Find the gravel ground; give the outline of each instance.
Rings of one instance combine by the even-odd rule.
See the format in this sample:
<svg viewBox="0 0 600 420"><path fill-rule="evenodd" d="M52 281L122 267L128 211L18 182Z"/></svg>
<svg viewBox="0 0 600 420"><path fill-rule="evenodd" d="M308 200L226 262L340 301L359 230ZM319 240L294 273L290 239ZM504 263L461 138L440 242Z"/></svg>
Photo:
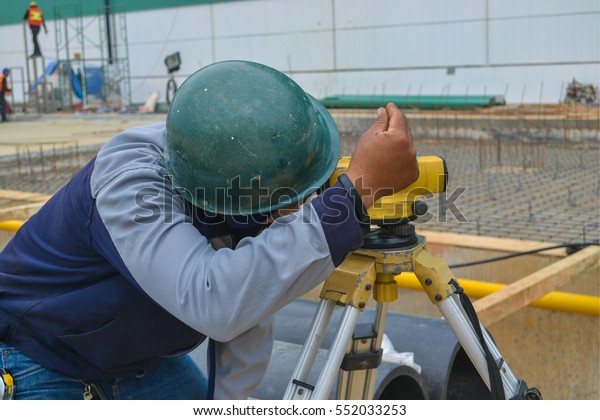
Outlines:
<svg viewBox="0 0 600 420"><path fill-rule="evenodd" d="M414 222L422 229L496 237L542 241L554 243L600 241L600 154L599 143L596 139L575 141L546 140L529 136L514 135L504 138L471 139L467 138L433 138L415 135L415 145L419 155L436 155L445 159L449 175L447 192L426 199L429 209L428 215ZM349 154L361 133L360 129L342 133L343 153Z"/></svg>

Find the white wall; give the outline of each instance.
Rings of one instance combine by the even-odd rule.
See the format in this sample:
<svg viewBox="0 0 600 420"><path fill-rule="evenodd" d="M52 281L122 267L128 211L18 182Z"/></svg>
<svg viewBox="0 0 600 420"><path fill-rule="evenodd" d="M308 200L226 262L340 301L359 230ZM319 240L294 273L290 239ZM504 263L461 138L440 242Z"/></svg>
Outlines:
<svg viewBox="0 0 600 420"><path fill-rule="evenodd" d="M177 76L179 82L199 68L212 62L230 59L244 59L258 61L288 73L308 91L318 97L339 94L505 94L509 102L558 102L561 96L561 89L574 78L586 83L600 84L600 2L596 0L252 0L241 1L130 13L126 15L133 103L144 102L150 91L159 90L163 101L167 74L163 61L168 54L179 51L182 57L182 67ZM22 42L9 45L0 44L0 62L24 66ZM0 39L22 39L22 29L20 25L0 27ZM41 34L42 48L49 56L54 49L54 36ZM97 39L97 25L86 25L86 38ZM86 57L94 57L93 42L86 42ZM455 67L455 74L447 74L448 67ZM53 22L49 22L49 30L53 31Z"/></svg>

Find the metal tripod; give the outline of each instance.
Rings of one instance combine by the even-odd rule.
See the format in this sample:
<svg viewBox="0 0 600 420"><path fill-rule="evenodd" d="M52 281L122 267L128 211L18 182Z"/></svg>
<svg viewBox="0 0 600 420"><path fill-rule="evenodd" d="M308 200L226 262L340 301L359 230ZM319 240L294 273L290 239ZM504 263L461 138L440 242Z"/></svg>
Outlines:
<svg viewBox="0 0 600 420"><path fill-rule="evenodd" d="M386 318L388 303L397 299L398 294L395 276L403 272L414 272L430 299L438 308L495 399L542 399L536 388L528 388L524 381L517 379L503 359L491 337L479 322L468 299L456 281L444 260L433 256L425 248L425 237L416 235L413 225L404 220L396 223L383 225L365 235L364 246L347 257L325 282L320 295L321 299L283 399L328 399L338 378L337 399L373 399L376 373L382 357L381 346ZM344 310L334 338L328 352L325 364L315 384L306 383L333 312L336 306L343 306ZM369 329L355 330L360 312L364 310L372 293L376 304L376 316Z"/></svg>

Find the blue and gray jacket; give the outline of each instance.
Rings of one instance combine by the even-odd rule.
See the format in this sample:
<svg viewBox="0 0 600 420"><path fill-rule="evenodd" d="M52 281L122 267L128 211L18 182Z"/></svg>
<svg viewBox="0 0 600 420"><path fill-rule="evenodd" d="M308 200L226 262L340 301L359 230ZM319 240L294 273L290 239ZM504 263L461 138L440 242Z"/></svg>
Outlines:
<svg viewBox="0 0 600 420"><path fill-rule="evenodd" d="M163 157L165 126L161 123L128 130L112 138L92 160L24 224L0 255L0 342L7 343L45 367L73 377L94 380L143 374L160 358L185 353L209 337L217 341L217 398L246 398L264 374L270 353L272 340L269 319L277 310L321 283L348 253L362 245L362 233L344 189L334 186L301 207L299 211L279 219L259 234L254 228L236 230L220 216L210 216L193 207L174 190L166 173ZM218 248L208 241L214 237L234 238L234 248Z"/></svg>

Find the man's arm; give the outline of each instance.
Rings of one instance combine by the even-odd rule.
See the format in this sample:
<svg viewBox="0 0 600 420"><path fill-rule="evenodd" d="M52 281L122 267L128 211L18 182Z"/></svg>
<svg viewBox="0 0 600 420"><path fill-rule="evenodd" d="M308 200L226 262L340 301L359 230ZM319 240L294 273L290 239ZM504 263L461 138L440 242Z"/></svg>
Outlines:
<svg viewBox="0 0 600 420"><path fill-rule="evenodd" d="M215 359L214 363L215 373L214 400L233 399L247 399L263 378L266 372L271 354L273 342L272 329L272 319L269 318L228 342L215 342Z"/></svg>

